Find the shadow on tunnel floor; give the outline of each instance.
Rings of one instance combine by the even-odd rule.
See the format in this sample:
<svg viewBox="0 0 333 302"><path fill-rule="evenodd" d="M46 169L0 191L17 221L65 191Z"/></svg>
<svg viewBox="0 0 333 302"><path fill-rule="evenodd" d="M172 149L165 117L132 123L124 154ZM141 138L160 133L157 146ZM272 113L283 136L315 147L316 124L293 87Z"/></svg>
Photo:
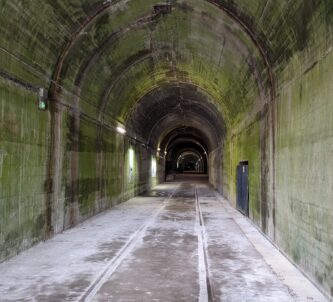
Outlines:
<svg viewBox="0 0 333 302"><path fill-rule="evenodd" d="M179 173L173 173L175 174L171 174L167 175L166 180L165 182L160 184L153 188L149 191L140 194L140 196L147 197L165 197L169 196L171 191L174 190L174 186L170 187L170 186L165 187L163 184L167 185L180 183L189 185L192 184L208 184L209 180L208 176L207 174L183 173L185 174Z"/></svg>
<svg viewBox="0 0 333 302"><path fill-rule="evenodd" d="M207 174L195 173L175 173L171 174L168 174L166 177L166 182L193 182L197 183L198 182L202 182L207 183L209 179Z"/></svg>

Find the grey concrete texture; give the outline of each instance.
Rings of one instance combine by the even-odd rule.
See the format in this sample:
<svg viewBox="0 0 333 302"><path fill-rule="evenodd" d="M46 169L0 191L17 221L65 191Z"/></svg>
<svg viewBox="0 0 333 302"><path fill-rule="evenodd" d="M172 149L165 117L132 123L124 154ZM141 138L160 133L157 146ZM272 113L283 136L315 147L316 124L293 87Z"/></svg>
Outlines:
<svg viewBox="0 0 333 302"><path fill-rule="evenodd" d="M0 265L0 301L7 301L203 301L312 301L323 302L327 300L264 236L243 216L237 211L203 179L196 177L195 179L170 182L157 186L148 194L134 198L88 220L69 230L57 235L47 242L37 245Z"/></svg>
<svg viewBox="0 0 333 302"><path fill-rule="evenodd" d="M280 0L173 0L166 11L158 7L161 0L83 0L79 1L57 0L12 1L0 2L0 262L144 191L165 178L164 170L181 149L177 142L190 139L207 147L209 181L235 205L237 192L236 173L238 164L244 160L249 162L249 218L328 295L333 296L333 104L332 100L333 56L333 0L300 1ZM49 97L47 111L38 110L39 88ZM151 177L151 162L160 148L157 158L157 177ZM119 121L127 130L127 137L115 132ZM173 150L164 150L168 146L175 146Z"/></svg>

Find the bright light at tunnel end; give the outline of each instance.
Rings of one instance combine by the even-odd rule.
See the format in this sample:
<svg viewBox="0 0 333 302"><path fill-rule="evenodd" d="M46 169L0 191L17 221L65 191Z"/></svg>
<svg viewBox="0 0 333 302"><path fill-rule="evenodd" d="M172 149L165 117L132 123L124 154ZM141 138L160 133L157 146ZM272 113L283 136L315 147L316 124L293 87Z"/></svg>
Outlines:
<svg viewBox="0 0 333 302"><path fill-rule="evenodd" d="M119 126L116 128L117 132L119 132L119 133L124 135L126 132L127 131L123 128Z"/></svg>

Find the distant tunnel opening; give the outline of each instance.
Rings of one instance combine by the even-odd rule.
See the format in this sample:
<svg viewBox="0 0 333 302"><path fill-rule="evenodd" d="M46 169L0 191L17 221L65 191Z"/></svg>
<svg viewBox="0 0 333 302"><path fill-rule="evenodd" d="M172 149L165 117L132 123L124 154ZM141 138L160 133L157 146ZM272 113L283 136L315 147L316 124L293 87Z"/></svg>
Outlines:
<svg viewBox="0 0 333 302"><path fill-rule="evenodd" d="M209 159L210 153L218 151L225 136L226 128L222 114L215 105L216 100L212 99L206 92L197 87L190 84L178 83L170 83L154 89L146 94L135 104L127 117L127 122L126 127L130 134L134 135L144 142L156 152L156 156L159 160L159 177L160 181L166 180L169 175L189 173L204 174L208 174L215 169L220 167L212 160L210 168Z"/></svg>
<svg viewBox="0 0 333 302"><path fill-rule="evenodd" d="M186 173L207 174L208 170L207 149L208 151L207 144L203 135L200 131L194 128L189 128L184 127L177 129L168 135L167 139L162 142L162 145L165 150L166 159L165 160L165 172L166 176L170 174L179 173Z"/></svg>

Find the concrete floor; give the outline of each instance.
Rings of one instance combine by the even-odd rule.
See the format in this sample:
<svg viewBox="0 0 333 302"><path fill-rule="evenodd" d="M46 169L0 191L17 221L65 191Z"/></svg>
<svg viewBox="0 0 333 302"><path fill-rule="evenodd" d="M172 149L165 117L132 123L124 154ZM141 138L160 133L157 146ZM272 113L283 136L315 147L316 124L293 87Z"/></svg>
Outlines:
<svg viewBox="0 0 333 302"><path fill-rule="evenodd" d="M205 182L197 178L159 185L147 195L134 198L59 235L22 253L18 256L0 265L0 301L178 301L280 301L327 301L325 297L256 230L248 220L235 210Z"/></svg>

